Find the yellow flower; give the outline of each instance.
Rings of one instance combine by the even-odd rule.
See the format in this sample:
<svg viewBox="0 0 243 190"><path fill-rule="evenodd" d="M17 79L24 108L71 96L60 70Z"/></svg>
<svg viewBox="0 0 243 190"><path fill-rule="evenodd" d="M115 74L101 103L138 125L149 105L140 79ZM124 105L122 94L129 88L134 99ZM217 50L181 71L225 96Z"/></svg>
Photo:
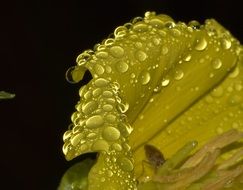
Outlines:
<svg viewBox="0 0 243 190"><path fill-rule="evenodd" d="M109 38L94 47L94 51L87 50L77 57L77 65L69 70L74 82L82 80L84 73L87 69L91 72L93 79L79 90L80 99L72 116L72 127L66 131L63 137L64 141L63 151L68 161L82 154L90 152L100 152L97 161L88 174L88 184L84 187L90 190L103 189L107 190L114 189L124 190L135 189L218 189L229 185L229 181L236 182L243 170L242 166L237 164L243 152L237 151L236 146L226 146L238 141L243 137L241 131L243 127L243 74L242 46L231 34L213 19L207 20L203 26L194 20L187 25L182 22L176 22L167 15L157 15L153 12L146 12L144 18L135 18L132 22L116 28L113 38ZM229 157L237 152L235 156ZM210 141L214 136L215 140Z"/></svg>

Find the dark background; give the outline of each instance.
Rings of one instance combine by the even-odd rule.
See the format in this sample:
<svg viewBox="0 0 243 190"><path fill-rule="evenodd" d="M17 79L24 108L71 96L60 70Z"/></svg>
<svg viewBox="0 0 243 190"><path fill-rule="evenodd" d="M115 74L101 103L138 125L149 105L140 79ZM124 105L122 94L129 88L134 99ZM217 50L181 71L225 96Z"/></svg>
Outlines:
<svg viewBox="0 0 243 190"><path fill-rule="evenodd" d="M55 0L9 1L4 0L0 4L0 89L16 93L16 98L12 100L0 101L0 179L1 189L18 189L49 190L56 189L60 179L65 170L77 160L66 162L61 150L62 144L62 136L70 122L70 116L78 99L78 90L83 83L72 85L65 81L65 72L67 68L75 64L76 56L85 49L92 48L94 44L101 41L117 27L137 16L143 16L145 11L149 10L170 15L173 19L184 21L197 20L202 23L207 18L215 18L235 35L243 43L243 11L240 0L216 0L196 0L192 2L180 0L105 0L88 1L80 0Z"/></svg>

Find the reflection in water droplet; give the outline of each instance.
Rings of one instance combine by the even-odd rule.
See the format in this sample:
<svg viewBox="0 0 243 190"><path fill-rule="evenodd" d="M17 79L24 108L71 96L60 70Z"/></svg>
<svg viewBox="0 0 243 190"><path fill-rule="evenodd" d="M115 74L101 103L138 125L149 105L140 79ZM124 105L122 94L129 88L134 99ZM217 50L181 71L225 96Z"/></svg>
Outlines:
<svg viewBox="0 0 243 190"><path fill-rule="evenodd" d="M89 114L93 112L94 110L98 108L98 104L94 101L90 101L85 104L82 104L82 112L85 114Z"/></svg>
<svg viewBox="0 0 243 190"><path fill-rule="evenodd" d="M150 81L151 76L150 76L149 72L145 71L142 71L140 75L140 81L142 85L145 85L149 83Z"/></svg>
<svg viewBox="0 0 243 190"><path fill-rule="evenodd" d="M120 138L120 131L114 127L107 127L103 130L102 134L103 138L109 141L114 141Z"/></svg>
<svg viewBox="0 0 243 190"><path fill-rule="evenodd" d="M95 116L92 116L86 120L86 124L87 128L96 128L101 126L102 124L103 126L104 121L102 116L98 115L93 115Z"/></svg>
<svg viewBox="0 0 243 190"><path fill-rule="evenodd" d="M109 81L103 78L99 78L95 80L94 84L98 87L102 87L106 86L109 82Z"/></svg>
<svg viewBox="0 0 243 190"><path fill-rule="evenodd" d="M168 85L170 81L169 79L163 79L161 83L162 86L164 87Z"/></svg>
<svg viewBox="0 0 243 190"><path fill-rule="evenodd" d="M120 58L123 57L124 53L124 49L122 47L118 46L114 46L110 48L110 52L112 56L116 58Z"/></svg>
<svg viewBox="0 0 243 190"><path fill-rule="evenodd" d="M144 52L140 50L138 50L135 55L136 58L140 61L141 61L141 62L146 60L147 58L147 54Z"/></svg>
<svg viewBox="0 0 243 190"><path fill-rule="evenodd" d="M195 47L196 50L201 51L205 50L207 46L207 42L205 38L201 38L201 39L197 41L197 43Z"/></svg>
<svg viewBox="0 0 243 190"><path fill-rule="evenodd" d="M81 66L72 66L74 67L70 67L66 72L66 80L70 83L77 83L83 79L84 74L87 69L85 67Z"/></svg>
<svg viewBox="0 0 243 190"><path fill-rule="evenodd" d="M184 75L184 72L181 70L177 70L175 73L175 79L178 80L182 79Z"/></svg>
<svg viewBox="0 0 243 190"><path fill-rule="evenodd" d="M128 65L125 61L121 60L122 61L118 61L116 64L116 69L119 71L117 72L124 73L128 70L129 66Z"/></svg>
<svg viewBox="0 0 243 190"><path fill-rule="evenodd" d="M212 65L214 69L219 69L222 65L222 61L221 60L217 58L216 60L215 58L212 62Z"/></svg>

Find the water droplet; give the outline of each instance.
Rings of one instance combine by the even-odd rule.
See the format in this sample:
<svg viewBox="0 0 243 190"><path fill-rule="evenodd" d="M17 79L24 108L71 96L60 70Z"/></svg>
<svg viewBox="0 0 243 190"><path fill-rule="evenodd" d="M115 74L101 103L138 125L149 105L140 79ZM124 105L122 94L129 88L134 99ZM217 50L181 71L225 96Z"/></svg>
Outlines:
<svg viewBox="0 0 243 190"><path fill-rule="evenodd" d="M63 146L62 150L64 154L64 155L68 155L67 154L69 147L70 143L66 142Z"/></svg>
<svg viewBox="0 0 243 190"><path fill-rule="evenodd" d="M70 130L66 131L63 135L63 141L65 141L71 137L72 133L72 132L73 131Z"/></svg>
<svg viewBox="0 0 243 190"><path fill-rule="evenodd" d="M106 174L108 177L112 177L113 176L113 172L110 170L108 170L107 169Z"/></svg>
<svg viewBox="0 0 243 190"><path fill-rule="evenodd" d="M131 160L125 157L122 157L118 158L117 162L120 166L122 170L129 172L133 170L133 164Z"/></svg>
<svg viewBox="0 0 243 190"><path fill-rule="evenodd" d="M133 73L131 73L130 77L133 79L137 76Z"/></svg>
<svg viewBox="0 0 243 190"><path fill-rule="evenodd" d="M70 67L66 72L66 80L70 83L77 83L83 79L84 74L87 69L88 68L86 68L82 66L72 66L74 67Z"/></svg>
<svg viewBox="0 0 243 190"><path fill-rule="evenodd" d="M94 97L98 97L102 92L102 89L101 88L97 88L93 90L92 94Z"/></svg>
<svg viewBox="0 0 243 190"><path fill-rule="evenodd" d="M161 51L162 55L166 55L167 54L169 50L167 50L169 49L165 46L162 47L162 53Z"/></svg>
<svg viewBox="0 0 243 190"><path fill-rule="evenodd" d="M175 77L173 77L177 80L179 80L183 78L184 74L185 73L181 70L177 70L176 72L175 70Z"/></svg>
<svg viewBox="0 0 243 190"><path fill-rule="evenodd" d="M191 59L191 55L189 54L186 56L185 56L183 60L187 62L189 62Z"/></svg>
<svg viewBox="0 0 243 190"><path fill-rule="evenodd" d="M222 65L222 61L219 59L217 58L212 61L212 65L214 69L219 69Z"/></svg>
<svg viewBox="0 0 243 190"><path fill-rule="evenodd" d="M112 143L112 148L117 151L122 151L122 146L120 144L116 143L114 143L113 145Z"/></svg>
<svg viewBox="0 0 243 190"><path fill-rule="evenodd" d="M205 38L201 38L200 40L197 40L197 43L195 47L196 50L201 51L205 50L207 46L207 42Z"/></svg>
<svg viewBox="0 0 243 190"><path fill-rule="evenodd" d="M236 67L229 75L230 78L234 78L237 77L240 71L239 72L239 67Z"/></svg>
<svg viewBox="0 0 243 190"><path fill-rule="evenodd" d="M109 82L109 81L103 78L99 78L95 80L94 84L98 87L102 87L107 86L107 85Z"/></svg>
<svg viewBox="0 0 243 190"><path fill-rule="evenodd" d="M118 46L114 46L110 48L110 52L112 56L116 58L120 58L123 57L124 53L124 49L122 47Z"/></svg>
<svg viewBox="0 0 243 190"><path fill-rule="evenodd" d="M181 34L181 32L177 29L176 28L171 30L173 36L175 37L179 37Z"/></svg>
<svg viewBox="0 0 243 190"><path fill-rule="evenodd" d="M122 61L118 61L116 64L116 69L119 71L117 72L124 73L128 70L129 66L128 65L125 61L121 60Z"/></svg>
<svg viewBox="0 0 243 190"><path fill-rule="evenodd" d="M211 94L213 95L211 96L217 97L221 97L222 96L224 91L222 87L219 86L219 87L213 89Z"/></svg>
<svg viewBox="0 0 243 190"><path fill-rule="evenodd" d="M81 97L85 96L84 95L87 91L87 86L85 85L81 87L79 91L79 96Z"/></svg>
<svg viewBox="0 0 243 190"><path fill-rule="evenodd" d="M103 138L109 141L114 141L120 138L120 131L114 127L107 127L103 130L102 134Z"/></svg>
<svg viewBox="0 0 243 190"><path fill-rule="evenodd" d="M131 125L123 123L120 123L119 125L119 129L122 134L123 137L128 137L131 133L133 131L133 127L132 129Z"/></svg>
<svg viewBox="0 0 243 190"><path fill-rule="evenodd" d="M116 121L116 116L112 114L108 114L108 116L107 114L105 118L107 122L111 123L115 123Z"/></svg>
<svg viewBox="0 0 243 190"><path fill-rule="evenodd" d="M104 104L106 105L102 105L104 106L102 107L104 111L109 112L113 110L113 106L109 104Z"/></svg>
<svg viewBox="0 0 243 190"><path fill-rule="evenodd" d="M101 126L102 124L103 126L104 121L102 116L98 115L93 115L95 116L92 116L86 120L86 124L87 128L96 128Z"/></svg>
<svg viewBox="0 0 243 190"><path fill-rule="evenodd" d="M124 26L120 26L116 28L114 32L115 39L116 38L120 38L125 36L127 32L127 28Z"/></svg>
<svg viewBox="0 0 243 190"><path fill-rule="evenodd" d="M151 78L150 74L148 74L150 73L146 71L142 71L140 75L140 81L142 85L145 85L149 83Z"/></svg>
<svg viewBox="0 0 243 190"><path fill-rule="evenodd" d="M112 92L107 90L108 91L104 91L103 94L104 97L109 98L113 97L113 93Z"/></svg>
<svg viewBox="0 0 243 190"><path fill-rule="evenodd" d="M154 45L158 46L160 44L161 40L162 39L157 38L153 38L153 40L152 40Z"/></svg>
<svg viewBox="0 0 243 190"><path fill-rule="evenodd" d="M164 22L158 18L154 18L150 20L149 23L151 25L156 28L161 29L164 27Z"/></svg>
<svg viewBox="0 0 243 190"><path fill-rule="evenodd" d="M99 64L97 64L94 66L94 70L97 75L102 75L104 73L105 69L103 68L104 67Z"/></svg>
<svg viewBox="0 0 243 190"><path fill-rule="evenodd" d="M98 104L94 101L91 101L87 102L88 103L82 105L82 112L87 115L88 114L92 113L94 111L98 108Z"/></svg>
<svg viewBox="0 0 243 190"><path fill-rule="evenodd" d="M231 46L231 41L228 39L224 39L226 38L222 39L221 44L224 49L229 49Z"/></svg>
<svg viewBox="0 0 243 190"><path fill-rule="evenodd" d="M141 62L146 60L147 58L147 54L144 52L140 50L138 50L135 55L136 58L140 61L141 61Z"/></svg>
<svg viewBox="0 0 243 190"><path fill-rule="evenodd" d="M133 27L133 30L136 32L140 32L138 33L143 32L144 32L148 31L148 27L145 23L141 22L137 22Z"/></svg>
<svg viewBox="0 0 243 190"><path fill-rule="evenodd" d="M104 51L100 51L96 52L96 57L99 58L104 59L108 57L108 53Z"/></svg>
<svg viewBox="0 0 243 190"><path fill-rule="evenodd" d="M189 22L188 25L189 26L193 28L194 30L199 29L200 29L200 23L198 21L194 20L193 20Z"/></svg>
<svg viewBox="0 0 243 190"><path fill-rule="evenodd" d="M168 79L163 79L161 83L161 84L163 87L167 86L170 82L170 80Z"/></svg>
<svg viewBox="0 0 243 190"><path fill-rule="evenodd" d="M129 105L126 101L126 103L122 103L118 104L118 108L121 113L123 113L127 112L128 108L129 110Z"/></svg>
<svg viewBox="0 0 243 190"><path fill-rule="evenodd" d="M84 136L82 133L77 133L77 134L72 137L71 137L70 141L73 146L76 146Z"/></svg>
<svg viewBox="0 0 243 190"><path fill-rule="evenodd" d="M100 140L95 141L93 144L91 149L94 151L108 151L109 147L109 144L104 140L100 139Z"/></svg>
<svg viewBox="0 0 243 190"><path fill-rule="evenodd" d="M89 89L84 95L85 96L83 96L86 100L91 99L92 95L92 93Z"/></svg>

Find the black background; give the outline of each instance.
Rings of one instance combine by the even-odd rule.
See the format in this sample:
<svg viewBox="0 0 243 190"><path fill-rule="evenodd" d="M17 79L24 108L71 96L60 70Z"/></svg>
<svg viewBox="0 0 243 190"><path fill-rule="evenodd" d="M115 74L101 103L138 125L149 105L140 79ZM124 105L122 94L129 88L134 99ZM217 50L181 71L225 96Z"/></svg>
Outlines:
<svg viewBox="0 0 243 190"><path fill-rule="evenodd" d="M70 122L70 116L78 99L78 90L82 84L71 85L65 81L65 72L67 68L75 64L75 60L78 54L104 39L117 27L137 16L143 16L145 11L149 10L170 15L173 19L184 21L197 20L202 23L207 18L215 18L243 43L243 11L240 0L216 0L196 0L192 2L180 0L105 0L88 1L80 0L54 0L10 1L5 0L0 3L0 85L0 89L16 93L16 98L12 100L0 101L0 183L1 189L19 189L48 190L56 189L63 172L76 161L66 162L61 150L62 144L62 136Z"/></svg>

